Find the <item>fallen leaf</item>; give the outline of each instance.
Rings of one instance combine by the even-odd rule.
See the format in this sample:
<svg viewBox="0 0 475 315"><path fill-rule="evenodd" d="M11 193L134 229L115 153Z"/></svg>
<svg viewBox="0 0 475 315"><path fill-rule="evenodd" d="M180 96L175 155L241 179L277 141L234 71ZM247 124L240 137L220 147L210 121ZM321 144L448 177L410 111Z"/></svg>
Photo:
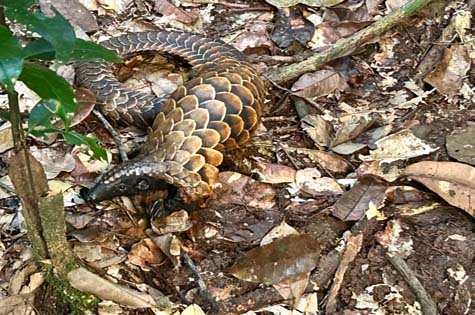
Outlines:
<svg viewBox="0 0 475 315"><path fill-rule="evenodd" d="M54 5L54 8L66 18L71 24L79 27L86 32L98 31L99 27L97 23L93 14L79 2L76 0L39 0L41 10L45 15L50 16L54 16L54 13L51 7Z"/></svg>
<svg viewBox="0 0 475 315"><path fill-rule="evenodd" d="M195 304L191 304L180 314L183 315L206 315L204 311L203 311L199 305Z"/></svg>
<svg viewBox="0 0 475 315"><path fill-rule="evenodd" d="M443 58L433 71L428 74L423 80L437 89L441 93L448 96L453 96L458 93L462 86L463 80L471 66L471 61L466 47L462 45L454 45L444 51L445 53Z"/></svg>
<svg viewBox="0 0 475 315"><path fill-rule="evenodd" d="M163 217L153 218L151 222L151 226L153 231L159 235L171 233L182 232L186 231L190 229L192 225L192 223L186 210L179 210L181 211L176 211L167 216Z"/></svg>
<svg viewBox="0 0 475 315"><path fill-rule="evenodd" d="M254 180L249 177L243 175L235 172L221 172L219 175L219 182L221 183L221 187L216 188L212 197L214 205L224 205L229 206L229 204L235 204L264 209L272 208L275 204L275 193L270 184L262 183Z"/></svg>
<svg viewBox="0 0 475 315"><path fill-rule="evenodd" d="M392 186L387 189L385 193L387 200L395 204L406 204L412 202L416 202L425 200L426 198L425 194L421 191L413 187L409 186Z"/></svg>
<svg viewBox="0 0 475 315"><path fill-rule="evenodd" d="M475 141L474 143L475 135L475 126L468 126L453 134L446 136L446 142L447 152L449 156L459 161L467 163L475 166Z"/></svg>
<svg viewBox="0 0 475 315"><path fill-rule="evenodd" d="M296 170L290 167L284 165L278 164L272 164L261 162L255 162L256 168L255 172L259 175L259 180L262 182L273 184L294 182L295 178Z"/></svg>
<svg viewBox="0 0 475 315"><path fill-rule="evenodd" d="M297 230L289 225L284 221L282 221L279 225L275 227L265 235L262 239L260 243L261 246L268 244L277 239L282 238L289 235L299 234Z"/></svg>
<svg viewBox="0 0 475 315"><path fill-rule="evenodd" d="M332 142L330 147L334 147L340 144L353 139L357 138L359 135L373 126L379 118L377 115L359 114L347 115L343 121L343 126L338 129Z"/></svg>
<svg viewBox="0 0 475 315"><path fill-rule="evenodd" d="M38 149L32 146L31 150L32 150L31 154L43 165L45 173L48 179L52 179L58 176L62 172L71 172L75 167L75 159L70 153L66 153L50 148Z"/></svg>
<svg viewBox="0 0 475 315"><path fill-rule="evenodd" d="M233 39L230 43L240 51L246 54L259 53L268 53L274 51L275 45L270 38L268 32L267 27L268 23L264 22L256 23L251 25L247 31L247 29L241 32L236 36Z"/></svg>
<svg viewBox="0 0 475 315"><path fill-rule="evenodd" d="M140 267L145 270L149 270L151 266L152 267L157 266L162 263L165 258L164 254L160 250L156 244L149 238L145 238L138 243L134 244L131 249L128 255L129 262Z"/></svg>
<svg viewBox="0 0 475 315"><path fill-rule="evenodd" d="M475 202L473 196L475 196L475 168L465 164L454 162L446 162L424 161L409 166L404 170L403 175L421 183L436 193L451 205L458 207L468 212L470 215L475 216Z"/></svg>
<svg viewBox="0 0 475 315"><path fill-rule="evenodd" d="M308 285L310 275L310 271L306 273L299 274L285 280L278 284L273 285L273 286L285 300L292 300L296 304L298 304Z"/></svg>
<svg viewBox="0 0 475 315"><path fill-rule="evenodd" d="M319 259L321 248L320 243L311 236L303 234L304 235L290 235L266 245L251 250L243 257L237 260L235 264L227 270L232 274L239 279L246 281L269 284L278 284L285 280L295 276L305 274L314 269Z"/></svg>
<svg viewBox="0 0 475 315"><path fill-rule="evenodd" d="M0 153L2 153L14 147L12 132L11 129L11 125L9 122L5 122L0 128Z"/></svg>
<svg viewBox="0 0 475 315"><path fill-rule="evenodd" d="M328 96L336 91L340 92L345 90L349 87L344 78L337 72L333 70L321 70L311 73L307 73L301 76L292 86L291 90L295 92L295 94L304 97L313 98L323 96Z"/></svg>
<svg viewBox="0 0 475 315"><path fill-rule="evenodd" d="M332 151L339 154L348 155L352 154L366 147L373 149L375 148L375 142L380 139L389 134L392 129L392 125L388 125L371 129L366 131L362 133L354 139L347 142L342 143L336 146L332 147Z"/></svg>
<svg viewBox="0 0 475 315"><path fill-rule="evenodd" d="M325 148L330 146L331 142L331 134L333 130L332 124L324 119L321 115L307 115L301 119L302 128L315 143L319 148Z"/></svg>
<svg viewBox="0 0 475 315"><path fill-rule="evenodd" d="M394 254L402 258L406 258L410 256L414 251L413 245L413 241L409 235L403 234L403 229L400 221L396 219L397 220L390 220L387 224L384 230L377 232L374 237L376 241L386 249L389 253Z"/></svg>
<svg viewBox="0 0 475 315"><path fill-rule="evenodd" d="M337 195L344 193L339 185L334 179L327 177L321 177L320 173L317 169L313 168L305 168L297 171L296 175L295 182L300 189L304 192L309 194L314 197L320 196Z"/></svg>
<svg viewBox="0 0 475 315"><path fill-rule="evenodd" d="M438 150L438 148L434 148L421 139L415 136L412 131L407 128L396 133L383 138L376 142L377 149L370 152L370 159L388 163L399 160L404 160L428 154Z"/></svg>
<svg viewBox="0 0 475 315"><path fill-rule="evenodd" d="M190 11L185 11L179 8L167 0L155 0L154 10L159 13L165 16L173 16L176 20L186 24L190 24L194 22L198 19L198 15L196 11L188 12Z"/></svg>
<svg viewBox="0 0 475 315"><path fill-rule="evenodd" d="M74 93L77 101L78 107L70 124L71 127L77 125L90 115L93 110L96 103L96 98L94 94L89 90L85 88L77 88Z"/></svg>
<svg viewBox="0 0 475 315"><path fill-rule="evenodd" d="M382 206L385 198L385 192L387 187L386 183L372 176L364 176L348 191L344 193L338 201L334 204L332 214L343 221L355 221L360 219L366 212L369 208L370 202L372 202L378 210Z"/></svg>

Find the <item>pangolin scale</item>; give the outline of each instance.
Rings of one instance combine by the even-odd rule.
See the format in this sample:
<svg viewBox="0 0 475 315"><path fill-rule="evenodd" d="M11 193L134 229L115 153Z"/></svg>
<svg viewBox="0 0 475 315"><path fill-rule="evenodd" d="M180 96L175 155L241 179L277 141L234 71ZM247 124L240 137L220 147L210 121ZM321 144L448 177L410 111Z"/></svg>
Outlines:
<svg viewBox="0 0 475 315"><path fill-rule="evenodd" d="M239 51L219 40L214 40L198 34L174 31L155 31L151 32L130 33L110 39L100 44L115 51L122 57L138 51L159 51L183 57L199 74L183 86L179 87L168 97L157 97L127 89L115 78L109 64L100 62L85 62L77 65L77 80L79 84L88 88L96 94L100 110L112 120L143 127L151 124L146 141L137 157L113 168L99 179L88 195L89 201L98 201L122 195L132 195L171 185L178 187L185 201L192 201L210 194L212 187L217 182L218 172L217 166L222 164L224 150L238 147L248 141L259 122L265 95L264 85L258 74Z"/></svg>

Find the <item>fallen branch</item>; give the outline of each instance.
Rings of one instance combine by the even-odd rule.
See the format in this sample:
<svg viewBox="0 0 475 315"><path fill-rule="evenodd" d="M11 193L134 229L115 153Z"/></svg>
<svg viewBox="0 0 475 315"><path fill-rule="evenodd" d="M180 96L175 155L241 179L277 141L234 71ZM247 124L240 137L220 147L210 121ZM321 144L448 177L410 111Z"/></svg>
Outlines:
<svg viewBox="0 0 475 315"><path fill-rule="evenodd" d="M347 55L354 51L355 48L360 46L369 40L383 33L399 23L404 19L412 15L430 2L432 0L408 0L403 6L365 28L353 34L352 36L338 40L332 47L320 53L316 53L304 61L275 69L267 72L265 76L275 83L281 83L292 80L305 73L317 70L322 65L330 61Z"/></svg>
<svg viewBox="0 0 475 315"><path fill-rule="evenodd" d="M438 313L436 305L418 279L415 273L409 267L402 257L387 253L386 258L395 268L403 278L417 298L417 299L420 304L424 315L433 315Z"/></svg>

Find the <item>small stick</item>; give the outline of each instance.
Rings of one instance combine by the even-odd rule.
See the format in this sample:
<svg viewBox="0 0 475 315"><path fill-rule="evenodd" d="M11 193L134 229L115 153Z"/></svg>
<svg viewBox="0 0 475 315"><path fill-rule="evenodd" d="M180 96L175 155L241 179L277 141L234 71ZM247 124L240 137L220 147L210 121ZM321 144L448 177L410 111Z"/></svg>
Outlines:
<svg viewBox="0 0 475 315"><path fill-rule="evenodd" d="M414 271L410 269L406 262L400 256L394 255L390 253L386 253L385 257L394 267L398 271L410 288L417 298L421 306L423 315L433 315L438 314L436 305L418 279Z"/></svg>
<svg viewBox="0 0 475 315"><path fill-rule="evenodd" d="M100 120L106 129L110 134L112 137L117 147L122 160L123 162L128 161L126 150L123 144L120 139L120 136L115 130L112 126L102 114L101 112L95 109L94 108L93 112L96 117Z"/></svg>
<svg viewBox="0 0 475 315"><path fill-rule="evenodd" d="M214 297L208 289L205 283L200 274L200 272L199 267L196 266L190 257L186 252L182 250L181 252L184 262L190 270L194 277L197 282L200 291L204 299L212 306L213 310L219 313L220 313L220 307L218 303Z"/></svg>

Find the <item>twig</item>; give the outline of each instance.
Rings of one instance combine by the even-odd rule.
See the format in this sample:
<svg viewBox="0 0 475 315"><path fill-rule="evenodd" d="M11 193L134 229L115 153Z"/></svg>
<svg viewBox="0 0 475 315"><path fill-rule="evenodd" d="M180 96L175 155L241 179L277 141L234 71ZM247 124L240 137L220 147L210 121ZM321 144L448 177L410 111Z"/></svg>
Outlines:
<svg viewBox="0 0 475 315"><path fill-rule="evenodd" d="M360 250L362 245L363 239L363 234L359 233L361 234L352 235L348 238L345 251L335 274L334 280L332 285L328 294L328 298L325 309L326 314L334 314L336 311L336 298L343 282L346 271L351 263L353 262Z"/></svg>
<svg viewBox="0 0 475 315"><path fill-rule="evenodd" d="M422 311L424 315L433 315L438 313L436 305L422 285L418 279L416 275L409 267L405 261L399 256L386 253L386 258L397 270L404 279L411 289L416 296L418 300L421 305Z"/></svg>
<svg viewBox="0 0 475 315"><path fill-rule="evenodd" d="M104 126L108 131L112 137L117 147L122 160L123 161L127 161L128 159L125 147L120 139L120 136L115 130L112 126L102 114L101 112L95 109L94 108L93 112L96 117L101 121Z"/></svg>
<svg viewBox="0 0 475 315"><path fill-rule="evenodd" d="M401 20L410 16L429 3L432 0L409 0L400 8L392 12L385 17L375 22L369 26L353 34L352 36L338 40L332 47L320 53L315 54L304 61L276 69L267 72L266 76L276 83L282 83L293 79L305 73L317 70L322 65L330 61L350 54L355 48L360 46L370 39L383 33L392 27L398 24Z"/></svg>
<svg viewBox="0 0 475 315"><path fill-rule="evenodd" d="M184 251L182 251L181 254L184 261L184 262L190 270L194 277L197 282L200 291L204 299L212 306L213 310L218 312L219 314L220 307L218 303L214 297L208 289L205 283L200 274L200 272L198 268L194 263L188 254Z"/></svg>

